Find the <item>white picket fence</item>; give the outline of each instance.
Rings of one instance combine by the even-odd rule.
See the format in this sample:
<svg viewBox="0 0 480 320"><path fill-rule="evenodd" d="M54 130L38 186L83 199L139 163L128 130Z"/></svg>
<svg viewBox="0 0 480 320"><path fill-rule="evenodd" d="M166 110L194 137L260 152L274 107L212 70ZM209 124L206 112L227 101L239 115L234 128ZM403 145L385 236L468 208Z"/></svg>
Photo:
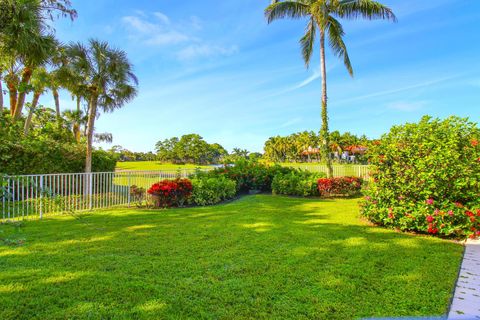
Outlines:
<svg viewBox="0 0 480 320"><path fill-rule="evenodd" d="M181 169L183 170L159 171L133 171L92 173L88 174L82 173L71 173L36 175L30 175L8 176L0 178L0 207L1 211L0 222L33 218L38 219L48 215L78 212L110 207L130 205L132 201L130 191L131 185L147 189L153 184L164 179L173 179L177 177L189 177L196 172L196 169ZM350 166L334 165L334 176L354 176L368 178L369 166ZM318 172L327 172L327 167L323 165L310 166L294 166L300 169Z"/></svg>
<svg viewBox="0 0 480 320"><path fill-rule="evenodd" d="M370 167L367 165L333 165L333 176L336 177L352 176L359 177L365 179L369 179ZM328 169L326 165L295 165L294 168L296 168L309 171L320 172L328 173Z"/></svg>
<svg viewBox="0 0 480 320"><path fill-rule="evenodd" d="M6 221L33 218L41 218L45 215L58 214L69 212L77 212L131 204L130 187L134 185L147 189L154 183L164 179L173 179L177 177L188 177L195 173L195 169L184 169L179 171L130 171L124 172L82 173L7 176L2 178L2 185L0 185L0 199L1 213L0 220Z"/></svg>

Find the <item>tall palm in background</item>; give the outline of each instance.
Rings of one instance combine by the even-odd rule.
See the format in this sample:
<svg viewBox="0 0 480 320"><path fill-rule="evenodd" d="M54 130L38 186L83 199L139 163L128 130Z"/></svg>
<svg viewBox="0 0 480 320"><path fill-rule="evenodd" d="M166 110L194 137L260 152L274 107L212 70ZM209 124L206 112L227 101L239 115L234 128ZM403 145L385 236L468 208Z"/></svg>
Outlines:
<svg viewBox="0 0 480 320"><path fill-rule="evenodd" d="M105 112L110 112L117 108L120 108L136 96L138 81L133 72L132 64L128 61L125 52L111 48L108 43L96 40L90 40L87 47L80 43L73 43L66 47L66 53L70 60L63 72L70 73L75 81L82 80L77 85L84 90L88 104L87 145L85 168L85 172L91 172L92 166L92 145L93 141L95 120L97 118L99 106Z"/></svg>
<svg viewBox="0 0 480 320"><path fill-rule="evenodd" d="M28 115L25 121L24 128L24 134L27 135L30 129L32 121L33 115L38 104L40 97L47 89L50 79L50 75L46 69L42 67L35 69L32 75L31 81L31 85L33 89L33 96L31 104L29 106L29 110Z"/></svg>
<svg viewBox="0 0 480 320"><path fill-rule="evenodd" d="M272 0L272 3L266 8L265 13L268 23L278 19L287 18L297 19L300 18L307 18L308 22L305 33L300 41L303 58L308 69L314 48L317 31L319 33L320 41L320 62L322 83L321 110L322 126L320 130L322 155L327 162L329 176L333 177L333 169L331 159L329 153L329 135L327 105L327 83L325 49L325 38L328 37L328 43L335 55L342 59L350 75L353 76L353 69L349 57L346 46L343 40L344 32L342 25L337 19L347 19L354 20L360 18L371 19L383 19L396 21L396 18L391 9L378 2L370 0Z"/></svg>

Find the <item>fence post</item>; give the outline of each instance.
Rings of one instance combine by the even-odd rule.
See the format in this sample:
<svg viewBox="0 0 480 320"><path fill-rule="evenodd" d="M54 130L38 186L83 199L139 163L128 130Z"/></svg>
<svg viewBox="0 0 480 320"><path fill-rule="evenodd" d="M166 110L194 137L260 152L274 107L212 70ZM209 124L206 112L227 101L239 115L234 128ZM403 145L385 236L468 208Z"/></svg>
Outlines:
<svg viewBox="0 0 480 320"><path fill-rule="evenodd" d="M127 172L128 177L127 181L128 179L127 186L128 186L127 193L128 196L127 197L128 207L130 207L131 199L131 183L130 179L131 173L129 172Z"/></svg>
<svg viewBox="0 0 480 320"><path fill-rule="evenodd" d="M39 211L40 219L44 218L43 217L43 175L41 175L40 178L40 188L39 186L40 194L40 207Z"/></svg>
<svg viewBox="0 0 480 320"><path fill-rule="evenodd" d="M89 210L92 210L92 197L93 191L92 193L93 185L93 174L91 173L88 174L89 178L89 189L88 193L89 197Z"/></svg>

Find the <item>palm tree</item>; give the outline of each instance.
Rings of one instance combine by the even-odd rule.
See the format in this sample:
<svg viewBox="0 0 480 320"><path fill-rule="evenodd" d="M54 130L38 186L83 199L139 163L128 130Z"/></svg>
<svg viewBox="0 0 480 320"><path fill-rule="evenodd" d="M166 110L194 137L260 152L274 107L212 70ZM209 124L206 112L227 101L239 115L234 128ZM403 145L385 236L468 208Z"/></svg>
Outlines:
<svg viewBox="0 0 480 320"><path fill-rule="evenodd" d="M117 108L121 107L136 96L138 81L132 70L132 66L124 52L119 50L113 49L106 42L90 39L87 47L80 43L73 43L66 47L66 53L70 60L66 67L71 70L71 75L82 75L79 78L75 77L75 80L81 80L80 87L87 88L86 96L88 103L87 146L85 168L85 173L90 173L92 169L92 146L93 140L95 119L97 118L99 106L105 112L110 112Z"/></svg>
<svg viewBox="0 0 480 320"><path fill-rule="evenodd" d="M34 112L37 106L40 97L46 90L49 84L50 79L49 78L50 76L46 69L42 67L35 69L32 75L31 84L33 88L33 96L32 101L29 107L28 115L24 125L24 134L27 135L29 131L31 124Z"/></svg>
<svg viewBox="0 0 480 320"><path fill-rule="evenodd" d="M300 41L303 58L308 69L314 48L315 39L318 31L320 38L320 62L322 83L321 112L322 126L321 130L322 154L327 163L329 176L333 176L333 169L329 152L329 137L327 106L327 83L325 49L325 38L328 37L329 44L334 54L343 60L345 66L352 77L353 75L353 69L348 54L346 46L343 40L344 32L342 25L337 19L348 19L352 20L360 18L371 19L384 19L396 21L396 18L391 9L378 2L371 0L272 0L272 3L265 9L265 13L268 23L270 23L275 20L288 17L294 19L303 18L307 18L308 22L305 33Z"/></svg>

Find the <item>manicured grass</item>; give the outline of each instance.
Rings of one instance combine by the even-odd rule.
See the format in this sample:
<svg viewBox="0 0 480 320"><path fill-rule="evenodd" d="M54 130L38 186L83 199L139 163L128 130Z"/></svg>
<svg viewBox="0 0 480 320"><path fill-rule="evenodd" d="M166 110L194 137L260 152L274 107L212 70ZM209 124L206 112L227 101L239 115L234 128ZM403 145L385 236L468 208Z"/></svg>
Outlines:
<svg viewBox="0 0 480 320"><path fill-rule="evenodd" d="M203 168L207 168L208 166L191 165L191 164L182 165L166 163L162 163L157 161L137 161L139 162L131 161L125 162L117 162L116 170L144 171L149 170L167 170L188 169Z"/></svg>
<svg viewBox="0 0 480 320"><path fill-rule="evenodd" d="M17 247L0 245L0 319L308 319L346 319L379 316L439 315L446 312L463 251L460 245L434 238L409 235L367 225L359 219L357 200L314 200L259 195L246 197L231 203L214 207L162 210L119 209L96 212L78 217L66 216L25 223L16 236L8 235L15 229L8 225L0 226L4 237L26 238L26 243Z"/></svg>

